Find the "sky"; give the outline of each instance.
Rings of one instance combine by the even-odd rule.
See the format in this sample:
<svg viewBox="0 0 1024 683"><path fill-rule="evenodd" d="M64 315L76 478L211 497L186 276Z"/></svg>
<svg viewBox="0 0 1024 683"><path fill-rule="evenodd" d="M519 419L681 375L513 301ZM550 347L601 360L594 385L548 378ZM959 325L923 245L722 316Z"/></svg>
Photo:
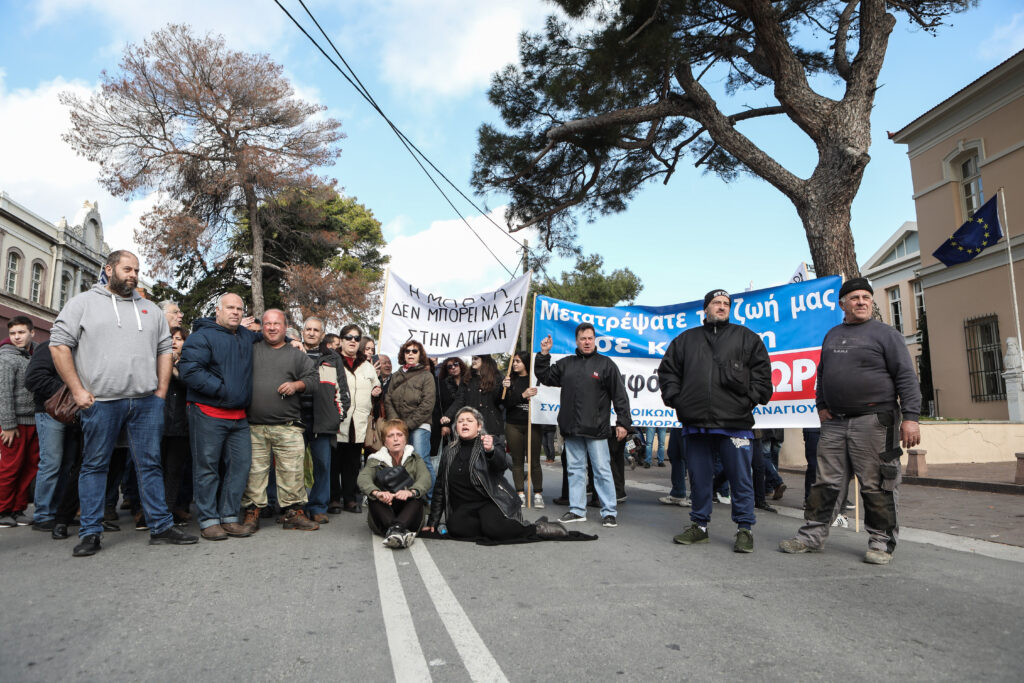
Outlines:
<svg viewBox="0 0 1024 683"><path fill-rule="evenodd" d="M450 297L487 291L510 278L422 173L379 116L354 91L271 0L182 0L156 3L127 0L0 0L0 190L49 221L72 220L84 200L98 201L108 245L131 249L133 231L153 197L113 198L97 184L97 166L78 156L59 137L69 129L68 111L56 100L62 90L86 95L97 88L102 70L115 71L125 44L136 43L168 23L188 23L198 32L221 33L233 49L266 53L283 66L299 97L325 105L346 133L339 162L321 173L336 180L341 191L366 205L382 223L393 270L405 280ZM479 2L461 0L306 0L308 6L381 107L406 135L499 225L503 225L503 196L474 197L469 182L478 126L501 121L485 96L492 73L517 60L518 35L539 29L554 6L536 0ZM625 212L579 224L579 243L585 252L602 254L607 269L630 268L644 282L638 305L663 305L697 299L714 287L734 291L771 286L786 280L810 256L801 224L790 202L765 182L748 176L729 183L691 168L681 168L666 187L658 182L643 188ZM905 220L915 220L907 149L888 140L886 132L898 129L1024 47L1024 10L1018 0L983 0L978 7L953 17L935 36L900 21L891 38L873 114L871 160L853 208L852 225L859 262L863 264ZM801 177L809 174L815 161L814 148L792 125L775 118L742 124L742 130ZM451 190L449 196L507 268L517 269L519 242L538 239L524 230L509 237ZM556 258L549 269L554 276L572 263ZM297 0L281 0L293 14L305 16ZM722 109L738 112L751 98L740 98Z"/></svg>

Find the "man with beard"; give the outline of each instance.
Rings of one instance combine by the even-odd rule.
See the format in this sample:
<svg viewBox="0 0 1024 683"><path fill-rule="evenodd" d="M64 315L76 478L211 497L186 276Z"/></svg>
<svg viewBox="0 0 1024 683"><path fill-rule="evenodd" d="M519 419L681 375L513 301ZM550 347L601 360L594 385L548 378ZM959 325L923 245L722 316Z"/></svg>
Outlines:
<svg viewBox="0 0 1024 683"><path fill-rule="evenodd" d="M96 285L71 299L59 314L51 332L50 344L54 365L71 392L79 408L84 440L83 459L78 481L81 511L80 542L74 549L73 556L90 556L100 550L106 481L111 453L122 429L126 429L132 457L136 467L142 504L150 531L150 544L193 544L199 539L177 529L165 502L160 450L164 403L171 377L172 349L169 328L162 312L136 292L139 270L139 259L129 251L117 250L108 256L104 269L109 283Z"/></svg>

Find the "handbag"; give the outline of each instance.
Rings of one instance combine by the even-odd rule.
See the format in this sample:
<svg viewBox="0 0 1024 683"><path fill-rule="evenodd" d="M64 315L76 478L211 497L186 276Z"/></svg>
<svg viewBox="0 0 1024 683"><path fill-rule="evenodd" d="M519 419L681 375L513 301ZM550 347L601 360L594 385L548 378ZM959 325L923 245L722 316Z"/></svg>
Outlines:
<svg viewBox="0 0 1024 683"><path fill-rule="evenodd" d="M414 480L404 466L381 467L374 476L374 483L378 489L394 493L406 489L411 489L414 484Z"/></svg>
<svg viewBox="0 0 1024 683"><path fill-rule="evenodd" d="M383 442L378 430L375 425L374 417L371 410L367 423L364 440L364 446L374 452L379 451L383 446Z"/></svg>
<svg viewBox="0 0 1024 683"><path fill-rule="evenodd" d="M44 407L46 412L54 419L64 424L72 424L78 417L79 408L71 392L66 384L63 384L60 389L44 402Z"/></svg>

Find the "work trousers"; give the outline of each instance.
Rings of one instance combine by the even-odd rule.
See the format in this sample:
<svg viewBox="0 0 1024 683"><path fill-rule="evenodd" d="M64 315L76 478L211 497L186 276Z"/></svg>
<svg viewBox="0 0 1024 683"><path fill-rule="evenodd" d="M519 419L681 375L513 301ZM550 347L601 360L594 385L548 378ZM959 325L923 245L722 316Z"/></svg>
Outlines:
<svg viewBox="0 0 1024 683"><path fill-rule="evenodd" d="M896 546L898 534L898 485L901 478L899 459L895 459L896 477L883 487L881 453L894 446L898 437L898 420L887 415L869 414L850 417L836 417L822 422L817 454L818 475L808 497L804 526L798 531L798 538L810 547L819 549L823 547L836 512L837 501L846 491L846 473L851 470L860 482L862 499L864 503L865 528L869 535L869 548L892 553ZM886 426L885 421L894 422Z"/></svg>
<svg viewBox="0 0 1024 683"><path fill-rule="evenodd" d="M305 447L302 427L294 424L280 425L264 425L250 424L252 458L250 471L242 501L243 507L265 508L268 503L267 496L268 474L273 460L275 468L279 506L283 509L299 506L304 507L307 502L307 493L304 484L304 461Z"/></svg>

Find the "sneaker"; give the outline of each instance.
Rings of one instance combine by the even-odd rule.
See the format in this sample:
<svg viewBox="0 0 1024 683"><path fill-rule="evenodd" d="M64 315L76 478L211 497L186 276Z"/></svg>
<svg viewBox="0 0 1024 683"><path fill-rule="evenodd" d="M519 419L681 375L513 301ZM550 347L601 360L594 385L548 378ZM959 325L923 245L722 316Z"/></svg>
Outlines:
<svg viewBox="0 0 1024 683"><path fill-rule="evenodd" d="M17 521L13 514L7 514L0 517L0 528L13 528L18 526Z"/></svg>
<svg viewBox="0 0 1024 683"><path fill-rule="evenodd" d="M145 516L143 512L139 511L139 512L134 513L135 529L138 530L148 530L148 525L146 521Z"/></svg>
<svg viewBox="0 0 1024 683"><path fill-rule="evenodd" d="M739 528L736 534L734 546L734 552L741 553L752 553L754 549L753 546L753 540L751 530L744 528Z"/></svg>
<svg viewBox="0 0 1024 683"><path fill-rule="evenodd" d="M605 527L613 528L618 527L616 517L612 515L608 515L602 518L602 526Z"/></svg>
<svg viewBox="0 0 1024 683"><path fill-rule="evenodd" d="M46 521L34 522L32 525L33 530L44 532L47 531L52 531L55 525L55 520L48 520Z"/></svg>
<svg viewBox="0 0 1024 683"><path fill-rule="evenodd" d="M116 532L120 531L120 526L112 521L103 520L101 524L103 531Z"/></svg>
<svg viewBox="0 0 1024 683"><path fill-rule="evenodd" d="M662 468L666 467L666 463L665 465L664 461L659 461L657 464L658 467Z"/></svg>
<svg viewBox="0 0 1024 683"><path fill-rule="evenodd" d="M714 502L729 505L727 504L731 504L731 497L727 495L723 495L716 493L714 495Z"/></svg>
<svg viewBox="0 0 1024 683"><path fill-rule="evenodd" d="M709 535L705 527L703 530L698 524L694 523L682 533L673 537L673 541L678 544L685 545L700 544L709 542Z"/></svg>
<svg viewBox="0 0 1024 683"><path fill-rule="evenodd" d="M536 509L543 509L545 506L543 495L540 493L535 493L533 496L533 507Z"/></svg>
<svg viewBox="0 0 1024 683"><path fill-rule="evenodd" d="M780 483L774 490L772 497L773 500L779 500L782 498L787 487L786 483Z"/></svg>
<svg viewBox="0 0 1024 683"><path fill-rule="evenodd" d="M22 512L15 512L12 516L16 522L16 526L28 526L32 524L31 520L25 517Z"/></svg>
<svg viewBox="0 0 1024 683"><path fill-rule="evenodd" d="M779 550L784 553L790 554L813 553L820 553L822 549L809 546L798 538L782 540L779 544Z"/></svg>
<svg viewBox="0 0 1024 683"><path fill-rule="evenodd" d="M151 534L149 541L150 545L170 544L175 545L186 545L198 543L198 537L185 533L173 524L164 531L157 534Z"/></svg>
<svg viewBox="0 0 1024 683"><path fill-rule="evenodd" d="M411 531L407 531L402 535L403 539L403 547L407 548L411 546L415 541L416 537L416 533Z"/></svg>
<svg viewBox="0 0 1024 683"><path fill-rule="evenodd" d="M888 565L891 561L892 557L892 553L879 550L869 549L866 553L863 561L866 563L878 565Z"/></svg>
<svg viewBox="0 0 1024 683"><path fill-rule="evenodd" d="M305 516L305 512L300 509L291 509L284 514L282 518L282 524L284 529L291 529L307 531L318 530L320 525L310 520Z"/></svg>
<svg viewBox="0 0 1024 683"><path fill-rule="evenodd" d="M840 513L836 518L831 525L832 527L843 528L850 528L849 520L847 516Z"/></svg>
<svg viewBox="0 0 1024 683"><path fill-rule="evenodd" d="M526 497L524 493L519 491L518 495L521 503L522 508L526 506Z"/></svg>
<svg viewBox="0 0 1024 683"><path fill-rule="evenodd" d="M586 522L586 515L578 515L570 511L566 513L561 517L559 519L560 522L564 524L568 523L581 522Z"/></svg>
<svg viewBox="0 0 1024 683"><path fill-rule="evenodd" d="M250 530L250 534L256 533L260 528L261 510L254 506L245 509L245 516L242 524Z"/></svg>
<svg viewBox="0 0 1024 683"><path fill-rule="evenodd" d="M667 505L677 505L683 507L691 507L691 500L687 497L680 498L669 495L658 498L658 502Z"/></svg>
<svg viewBox="0 0 1024 683"><path fill-rule="evenodd" d="M389 528L385 535L382 544L389 548L396 549L402 547L404 542L403 535L403 530L400 526L396 525Z"/></svg>
<svg viewBox="0 0 1024 683"><path fill-rule="evenodd" d="M761 510L768 512L774 513L778 513L778 509L766 502L761 503L756 503L754 507Z"/></svg>
<svg viewBox="0 0 1024 683"><path fill-rule="evenodd" d="M90 534L83 537L78 544L73 548L73 557L82 557L94 555L101 550L100 536L97 534Z"/></svg>

